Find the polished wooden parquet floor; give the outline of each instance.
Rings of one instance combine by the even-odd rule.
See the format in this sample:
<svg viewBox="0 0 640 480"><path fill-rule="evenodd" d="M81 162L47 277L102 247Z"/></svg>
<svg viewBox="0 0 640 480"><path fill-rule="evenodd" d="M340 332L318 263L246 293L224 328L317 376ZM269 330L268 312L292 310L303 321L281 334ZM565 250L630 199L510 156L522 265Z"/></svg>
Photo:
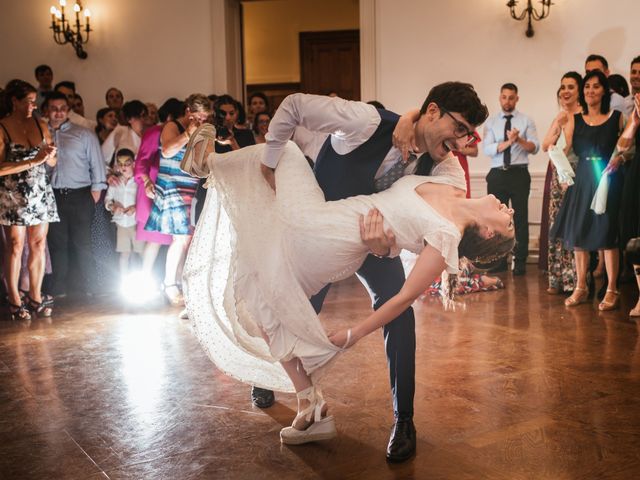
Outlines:
<svg viewBox="0 0 640 480"><path fill-rule="evenodd" d="M277 394L277 405L263 412L250 406L249 388L217 372L199 347L187 321L177 319L177 311L160 305L135 312L111 299L93 300L84 306L67 300L51 322L34 320L29 325L0 321L0 479L358 479L640 479L640 324L625 316L636 297L635 288L625 286L627 300L620 311L603 314L587 304L570 310L561 305L563 298L546 295L544 281L531 266L526 277L506 278L507 290L464 297L466 308L447 314L431 298L417 305L417 386L415 402L419 452L413 460L396 466L385 463L384 453L392 418L385 357L380 334L364 340L338 360L324 388L340 431L337 440L292 448L280 446L278 433L294 416L295 398L290 394ZM350 279L333 289L322 317L331 325L347 325L368 313L368 298L358 282Z"/></svg>

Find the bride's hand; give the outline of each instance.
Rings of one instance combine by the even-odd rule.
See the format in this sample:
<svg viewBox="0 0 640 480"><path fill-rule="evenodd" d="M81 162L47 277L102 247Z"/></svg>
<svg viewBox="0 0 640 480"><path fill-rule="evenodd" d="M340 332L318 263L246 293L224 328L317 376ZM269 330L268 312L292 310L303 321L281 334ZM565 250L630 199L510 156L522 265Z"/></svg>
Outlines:
<svg viewBox="0 0 640 480"><path fill-rule="evenodd" d="M415 139L415 134L414 123L419 119L419 111L413 110L401 116L393 132L392 137L393 146L400 150L402 157L405 162L408 160L410 151L416 152L418 150Z"/></svg>
<svg viewBox="0 0 640 480"><path fill-rule="evenodd" d="M263 176L271 188L275 191L276 189L275 178L275 174L274 169L271 168L263 164L260 165L261 171L261 172Z"/></svg>

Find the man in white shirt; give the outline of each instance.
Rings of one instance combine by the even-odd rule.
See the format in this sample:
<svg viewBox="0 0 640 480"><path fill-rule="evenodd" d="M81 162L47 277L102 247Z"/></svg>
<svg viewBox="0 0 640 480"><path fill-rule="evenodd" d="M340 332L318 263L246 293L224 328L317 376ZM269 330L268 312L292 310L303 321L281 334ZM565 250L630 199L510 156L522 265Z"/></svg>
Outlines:
<svg viewBox="0 0 640 480"><path fill-rule="evenodd" d="M475 141L474 129L486 119L488 112L471 85L458 82L449 82L433 87L418 114L413 129L420 158L405 163L401 151L392 146L392 135L399 118L395 113L378 109L366 103L314 95L294 94L284 100L272 119L266 138L266 145L262 168L265 177L273 186L273 173L286 143L292 136L297 127L301 126L314 133L329 136L317 153L314 171L327 200L336 200L383 190L403 175L411 173L428 175L434 162L443 161L451 152ZM413 422L413 399L415 387L415 322L413 310L410 308L384 328L385 347L388 361L395 419L386 453L389 462L403 462L415 454L416 434ZM380 245L369 245L372 251L358 272L358 276L368 287L375 309L379 308L390 298L400 290L405 280L403 268L399 257L389 258L393 244L383 240ZM311 299L312 306L319 312L329 287L329 285Z"/></svg>
<svg viewBox="0 0 640 480"><path fill-rule="evenodd" d="M117 237L116 250L120 255L120 271L122 279L127 274L131 252L142 254L143 248L143 242L136 240L136 206L137 184L133 177L133 169L135 153L128 149L120 149L116 154L116 162L115 169L120 178L120 182L109 185L105 199L105 208L113 214L113 221L117 227Z"/></svg>

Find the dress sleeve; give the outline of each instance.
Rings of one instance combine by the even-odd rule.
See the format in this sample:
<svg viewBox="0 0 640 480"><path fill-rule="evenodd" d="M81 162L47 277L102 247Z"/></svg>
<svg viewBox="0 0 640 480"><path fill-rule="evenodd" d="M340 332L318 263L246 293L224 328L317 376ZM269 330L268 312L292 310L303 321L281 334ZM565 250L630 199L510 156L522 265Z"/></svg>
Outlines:
<svg viewBox="0 0 640 480"><path fill-rule="evenodd" d="M439 251L444 259L446 264L446 271L451 274L458 274L459 268L458 246L460 241L460 235L446 229L435 229L426 233L423 238L425 246L429 245Z"/></svg>

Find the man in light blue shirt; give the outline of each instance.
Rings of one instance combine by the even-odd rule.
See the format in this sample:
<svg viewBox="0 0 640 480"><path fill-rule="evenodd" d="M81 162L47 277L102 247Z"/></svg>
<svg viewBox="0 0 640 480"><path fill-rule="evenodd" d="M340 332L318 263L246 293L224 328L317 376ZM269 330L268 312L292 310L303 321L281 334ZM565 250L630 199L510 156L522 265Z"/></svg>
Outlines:
<svg viewBox="0 0 640 480"><path fill-rule="evenodd" d="M539 151L539 142L534 122L527 116L516 110L516 106L519 99L517 86L512 83L506 83L501 87L499 100L501 107L501 112L490 117L485 124L483 146L484 153L491 158L491 169L486 178L488 193L494 195L503 203L508 205L510 200L514 213L514 221L516 244L514 252L514 275L525 275L529 236L528 219L528 203L531 179L528 170L528 156ZM507 269L506 258L493 271L503 271Z"/></svg>
<svg viewBox="0 0 640 480"><path fill-rule="evenodd" d="M80 285L84 285L88 293L96 293L92 290L91 282L94 278L94 260L91 248L91 226L95 210L95 203L99 200L102 190L106 189L106 170L98 140L94 132L88 129L72 123L68 119L70 108L67 97L59 92L52 92L46 100L49 125L57 150L58 162L51 172L51 182L56 200L60 221L50 228L47 238L52 262L50 292L57 297L66 294L70 256L74 254L81 271Z"/></svg>

